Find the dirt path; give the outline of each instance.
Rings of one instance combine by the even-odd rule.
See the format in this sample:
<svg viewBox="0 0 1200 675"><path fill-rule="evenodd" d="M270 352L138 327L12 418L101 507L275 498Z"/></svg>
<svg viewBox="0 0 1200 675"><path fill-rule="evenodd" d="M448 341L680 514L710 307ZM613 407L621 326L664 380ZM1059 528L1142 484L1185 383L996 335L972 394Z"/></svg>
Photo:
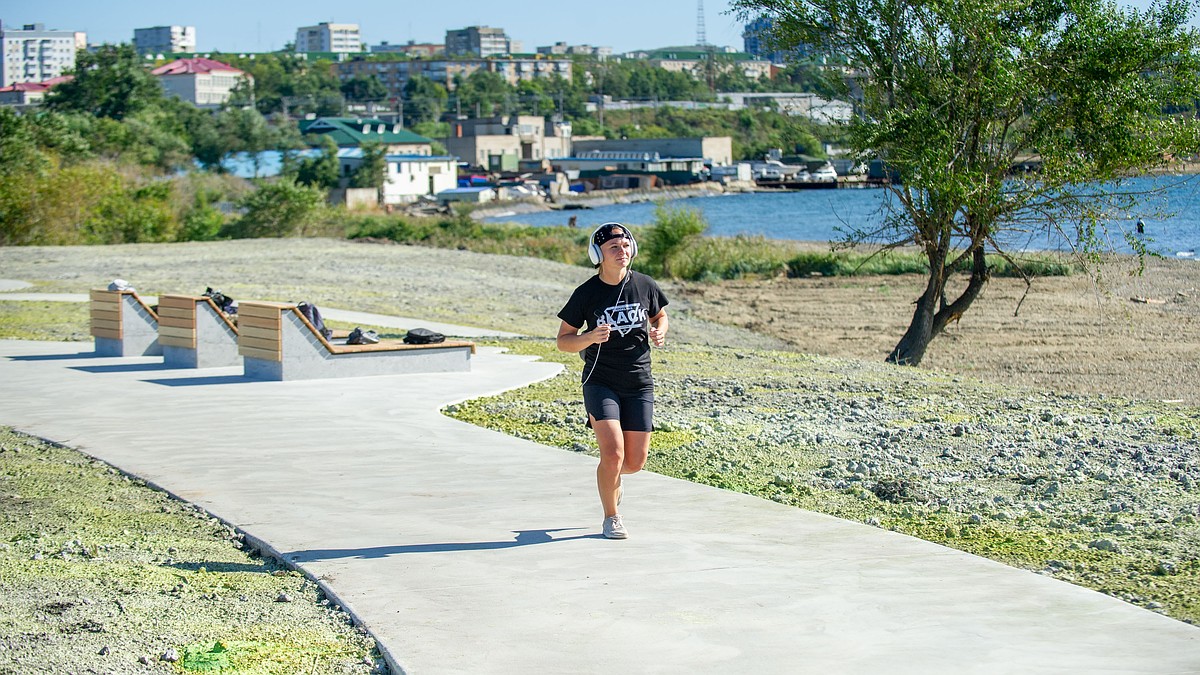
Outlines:
<svg viewBox="0 0 1200 675"><path fill-rule="evenodd" d="M1143 276L1128 276L1131 260L1108 264L1098 285L1085 276L1037 279L1014 317L1026 284L1018 279L994 279L961 320L933 342L920 367L1050 390L1178 401L1200 406L1200 262L1173 259L1150 261ZM753 329L784 340L804 351L830 356L883 360L907 327L915 300L923 288L924 277L911 275L856 278L782 279L685 286L684 294L698 317Z"/></svg>

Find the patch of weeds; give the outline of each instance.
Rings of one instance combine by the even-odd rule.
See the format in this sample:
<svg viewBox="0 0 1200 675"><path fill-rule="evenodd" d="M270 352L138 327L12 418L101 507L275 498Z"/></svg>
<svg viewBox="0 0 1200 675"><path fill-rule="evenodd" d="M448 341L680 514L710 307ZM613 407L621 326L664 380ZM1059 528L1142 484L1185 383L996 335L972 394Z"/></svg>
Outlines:
<svg viewBox="0 0 1200 675"><path fill-rule="evenodd" d="M87 341L92 339L90 332L88 303L58 302L7 301L0 299L0 338L27 340L60 341Z"/></svg>

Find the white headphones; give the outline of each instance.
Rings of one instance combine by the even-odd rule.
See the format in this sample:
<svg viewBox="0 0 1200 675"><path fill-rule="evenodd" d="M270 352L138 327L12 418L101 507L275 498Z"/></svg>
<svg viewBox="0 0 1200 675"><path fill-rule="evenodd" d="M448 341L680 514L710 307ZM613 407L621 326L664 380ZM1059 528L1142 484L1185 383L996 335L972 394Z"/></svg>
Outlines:
<svg viewBox="0 0 1200 675"><path fill-rule="evenodd" d="M600 246L595 242L596 236L602 229L612 226L620 227L625 233L626 238L630 241L631 249L630 258L636 257L638 250L637 243L628 227L616 222L608 222L602 224L595 229L589 237L588 251L589 257L593 265L599 265L603 258L603 256Z"/></svg>

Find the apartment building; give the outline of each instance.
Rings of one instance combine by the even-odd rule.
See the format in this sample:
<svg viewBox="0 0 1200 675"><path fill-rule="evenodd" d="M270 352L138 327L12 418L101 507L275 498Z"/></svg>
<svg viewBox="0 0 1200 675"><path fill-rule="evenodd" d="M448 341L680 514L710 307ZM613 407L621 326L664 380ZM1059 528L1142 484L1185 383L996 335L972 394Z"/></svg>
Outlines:
<svg viewBox="0 0 1200 675"><path fill-rule="evenodd" d="M708 60L715 55L717 69L721 71L739 71L745 76L751 79L769 78L772 73L773 64L769 61L757 58L749 54L727 51L721 51L713 56L701 48L691 47L687 48L667 48L659 50L630 53L633 58L642 58L652 65L668 71L689 73L693 75L700 75L708 65Z"/></svg>
<svg viewBox="0 0 1200 675"><path fill-rule="evenodd" d="M364 46L361 39L359 25L323 22L315 26L297 28L294 50L299 53L314 52L345 53L356 53L364 51Z"/></svg>
<svg viewBox="0 0 1200 675"><path fill-rule="evenodd" d="M195 53L197 45L195 27L171 25L146 28L138 28L134 30L134 45L139 54L154 54Z"/></svg>
<svg viewBox="0 0 1200 675"><path fill-rule="evenodd" d="M383 54L387 53L398 54L404 54L416 58L429 58L445 53L445 44L419 43L411 40L404 44L389 44L386 40L378 45L373 45L369 49L372 54Z"/></svg>
<svg viewBox="0 0 1200 675"><path fill-rule="evenodd" d="M612 56L613 52L612 48L607 46L594 47L589 45L570 45L565 42L557 42L552 45L546 46L540 46L536 48L536 53L549 56L566 55L578 55L594 57L598 59L603 60Z"/></svg>
<svg viewBox="0 0 1200 675"><path fill-rule="evenodd" d="M503 29L483 26L473 26L462 29L450 30L446 31L445 46L447 56L474 56L482 58L505 55L520 51L519 43L514 43L505 33Z"/></svg>
<svg viewBox="0 0 1200 675"><path fill-rule="evenodd" d="M201 108L217 108L228 102L232 92L239 84L246 83L249 87L253 87L253 78L247 73L227 64L207 58L187 58L173 61L151 71L158 79L167 94L176 96Z"/></svg>
<svg viewBox="0 0 1200 675"><path fill-rule="evenodd" d="M570 123L559 119L525 115L513 115L459 120L451 123L451 136L442 140L448 152L471 165L489 170L505 170L510 166L514 168L520 160L534 160L563 158L571 154L572 131Z"/></svg>
<svg viewBox="0 0 1200 675"><path fill-rule="evenodd" d="M66 71L74 68L77 50L86 48L86 34L82 32L49 30L42 23L26 24L20 29L11 29L0 22L0 87L6 87L15 83L28 82L43 82L60 76Z"/></svg>
<svg viewBox="0 0 1200 675"><path fill-rule="evenodd" d="M506 58L449 60L445 59L398 61L378 61L359 59L336 63L336 75L344 82L358 76L366 77L377 76L388 91L388 97L394 99L402 98L404 86L412 76L421 76L444 85L452 92L455 87L455 78L460 75L464 78L481 69L500 74L509 84L515 85L522 81L530 81L557 76L570 81L572 74L572 61L568 59L524 58Z"/></svg>

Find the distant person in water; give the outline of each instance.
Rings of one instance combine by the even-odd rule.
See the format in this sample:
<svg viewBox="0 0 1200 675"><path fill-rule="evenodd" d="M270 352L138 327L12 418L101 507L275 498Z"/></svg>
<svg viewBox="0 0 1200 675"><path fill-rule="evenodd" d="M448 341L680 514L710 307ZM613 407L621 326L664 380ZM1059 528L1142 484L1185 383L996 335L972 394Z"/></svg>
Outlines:
<svg viewBox="0 0 1200 675"><path fill-rule="evenodd" d="M1136 224L1136 232L1139 234L1145 234L1145 224L1143 219L1139 218Z"/></svg>

